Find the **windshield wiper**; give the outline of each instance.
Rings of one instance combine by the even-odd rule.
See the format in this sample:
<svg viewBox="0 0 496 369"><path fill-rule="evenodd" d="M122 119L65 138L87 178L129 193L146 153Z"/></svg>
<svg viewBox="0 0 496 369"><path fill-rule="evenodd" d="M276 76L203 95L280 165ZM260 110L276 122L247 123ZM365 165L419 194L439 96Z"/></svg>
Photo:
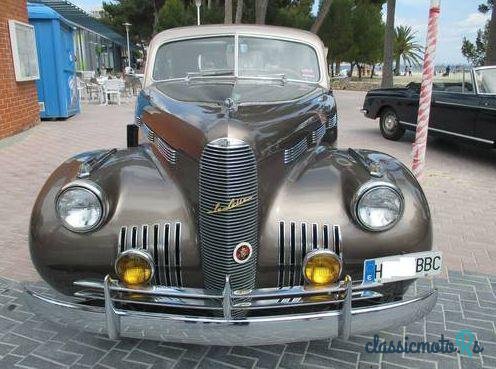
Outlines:
<svg viewBox="0 0 496 369"><path fill-rule="evenodd" d="M283 73L275 73L275 74L255 75L242 76L241 78L252 79L268 80L273 81L280 81L283 85L287 83L287 78L285 74Z"/></svg>
<svg viewBox="0 0 496 369"><path fill-rule="evenodd" d="M207 70L195 72L188 72L186 77L187 79L200 77L217 76L221 76L234 75L234 70L232 69L218 69L214 70Z"/></svg>

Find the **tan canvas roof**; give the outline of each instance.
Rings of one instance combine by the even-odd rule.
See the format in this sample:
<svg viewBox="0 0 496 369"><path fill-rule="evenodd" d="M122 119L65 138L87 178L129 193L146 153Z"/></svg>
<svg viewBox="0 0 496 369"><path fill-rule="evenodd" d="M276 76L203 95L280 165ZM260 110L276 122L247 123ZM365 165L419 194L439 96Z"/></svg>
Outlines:
<svg viewBox="0 0 496 369"><path fill-rule="evenodd" d="M315 49L318 55L322 78L319 83L324 87L329 87L326 57L327 52L320 38L316 35L310 32L293 28L263 25L241 24L232 24L230 25L221 24L217 25L209 25L182 27L169 29L161 32L152 39L148 52L148 59L145 74L145 86L149 84L156 51L163 44L171 41L190 38L226 35L246 35L270 37L292 40L309 44Z"/></svg>

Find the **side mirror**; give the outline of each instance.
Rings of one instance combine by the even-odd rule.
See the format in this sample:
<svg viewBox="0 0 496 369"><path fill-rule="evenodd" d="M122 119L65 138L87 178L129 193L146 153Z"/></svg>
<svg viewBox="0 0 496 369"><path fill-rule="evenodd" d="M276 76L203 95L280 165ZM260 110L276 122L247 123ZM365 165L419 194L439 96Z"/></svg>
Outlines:
<svg viewBox="0 0 496 369"><path fill-rule="evenodd" d="M138 146L138 136L139 128L137 125L133 124L128 124L127 127L127 147L129 148Z"/></svg>

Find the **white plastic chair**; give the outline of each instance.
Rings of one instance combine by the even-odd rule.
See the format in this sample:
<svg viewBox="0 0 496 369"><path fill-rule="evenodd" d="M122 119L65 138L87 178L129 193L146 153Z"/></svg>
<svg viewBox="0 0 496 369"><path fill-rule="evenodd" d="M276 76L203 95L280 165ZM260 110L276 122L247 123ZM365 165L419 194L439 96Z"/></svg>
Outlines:
<svg viewBox="0 0 496 369"><path fill-rule="evenodd" d="M105 99L105 105L108 105L110 101L109 101L112 95L115 95L117 100L117 104L121 106L121 93L124 89L125 85L124 86L124 81L120 79L108 79L103 83L103 87Z"/></svg>

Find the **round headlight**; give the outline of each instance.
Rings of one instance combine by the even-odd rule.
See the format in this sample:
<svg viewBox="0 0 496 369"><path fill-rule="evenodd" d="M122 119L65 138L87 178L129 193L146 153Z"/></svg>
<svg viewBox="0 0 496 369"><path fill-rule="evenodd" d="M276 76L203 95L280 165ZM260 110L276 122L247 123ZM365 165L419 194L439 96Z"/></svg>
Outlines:
<svg viewBox="0 0 496 369"><path fill-rule="evenodd" d="M327 250L316 250L306 254L303 264L303 272L305 281L313 285L322 286L331 284L337 281L341 273L342 267L341 259L334 252Z"/></svg>
<svg viewBox="0 0 496 369"><path fill-rule="evenodd" d="M365 229L373 231L381 231L389 229L395 225L402 215L403 209L403 198L399 191L392 187L384 185L379 185L366 189L360 196L356 205L356 216L358 221Z"/></svg>
<svg viewBox="0 0 496 369"><path fill-rule="evenodd" d="M103 209L102 204L99 198L94 192L87 188L76 186L65 189L58 197L56 204L56 209L59 217L66 228L75 232L84 232L89 231L96 227L100 222L103 216Z"/></svg>
<svg viewBox="0 0 496 369"><path fill-rule="evenodd" d="M150 282L154 273L154 267L152 258L148 253L140 250L128 250L120 254L115 263L115 271L120 280L125 284L129 286L146 284Z"/></svg>

